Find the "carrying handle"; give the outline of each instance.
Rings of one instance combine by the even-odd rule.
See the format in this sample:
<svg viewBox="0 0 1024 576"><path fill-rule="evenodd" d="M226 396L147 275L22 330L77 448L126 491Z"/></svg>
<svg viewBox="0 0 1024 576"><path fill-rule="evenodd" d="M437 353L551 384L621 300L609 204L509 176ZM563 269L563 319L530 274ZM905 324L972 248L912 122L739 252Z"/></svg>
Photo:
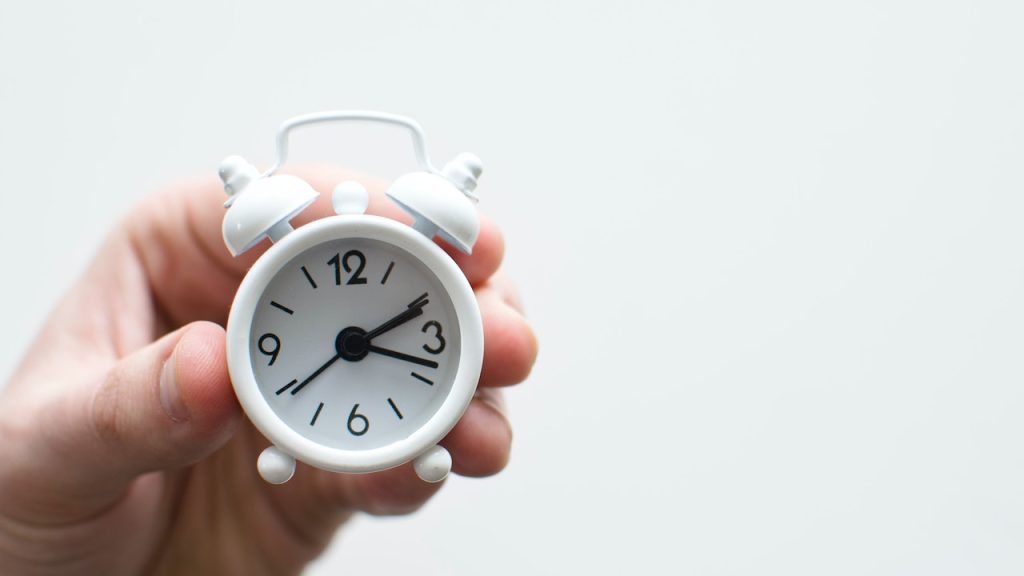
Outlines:
<svg viewBox="0 0 1024 576"><path fill-rule="evenodd" d="M287 159L288 152L289 134L293 129L308 125L330 122L353 121L374 122L395 125L408 129L411 134L416 158L421 168L429 173L440 174L432 165L426 151L424 134L418 123L407 117L392 114L370 111L352 110L350 111L330 111L314 113L293 117L282 124L277 133L276 140L276 159L274 165L261 176L267 177L272 175L283 166Z"/></svg>

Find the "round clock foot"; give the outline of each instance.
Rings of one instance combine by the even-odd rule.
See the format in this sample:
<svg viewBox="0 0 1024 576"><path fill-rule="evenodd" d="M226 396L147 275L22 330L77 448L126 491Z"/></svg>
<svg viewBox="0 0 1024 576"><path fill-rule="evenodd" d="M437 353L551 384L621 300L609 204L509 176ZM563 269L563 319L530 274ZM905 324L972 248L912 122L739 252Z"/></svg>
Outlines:
<svg viewBox="0 0 1024 576"><path fill-rule="evenodd" d="M414 469L419 478L426 482L433 483L440 482L446 478L451 469L452 461L450 454L446 449L440 446L434 446L414 460Z"/></svg>
<svg viewBox="0 0 1024 576"><path fill-rule="evenodd" d="M264 480L272 484L282 484L286 482L293 476L295 469L295 459L274 446L265 449L258 458L257 466L259 473Z"/></svg>

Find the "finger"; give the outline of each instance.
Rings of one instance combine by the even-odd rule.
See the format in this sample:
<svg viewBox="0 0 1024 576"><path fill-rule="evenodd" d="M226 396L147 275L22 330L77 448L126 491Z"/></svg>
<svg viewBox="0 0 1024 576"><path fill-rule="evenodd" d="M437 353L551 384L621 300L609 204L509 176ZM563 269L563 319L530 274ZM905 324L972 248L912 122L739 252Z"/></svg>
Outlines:
<svg viewBox="0 0 1024 576"><path fill-rule="evenodd" d="M168 335L120 360L96 386L84 387L68 395L58 412L65 415L48 428L44 449L37 462L52 469L38 476L54 479L59 494L74 495L77 499L97 503L116 498L133 479L144 472L183 466L196 462L220 447L229 439L240 419L240 410L231 388L226 368L224 330L212 323L195 323Z"/></svg>
<svg viewBox="0 0 1024 576"><path fill-rule="evenodd" d="M325 493L324 503L339 508L366 512L375 515L398 515L411 513L419 508L440 489L443 483L426 483L417 476L411 462L394 468L369 474L339 474L315 470L309 472L319 475L317 479L321 485L321 493Z"/></svg>
<svg viewBox="0 0 1024 576"><path fill-rule="evenodd" d="M497 270L487 281L487 287L495 291L503 301L521 314L525 315L525 308L521 299L518 289L513 281L501 270Z"/></svg>
<svg viewBox="0 0 1024 576"><path fill-rule="evenodd" d="M481 221L480 232L471 254L466 254L446 244L441 245L462 270L473 287L477 286L482 284L496 272L500 266L504 255L504 238L499 227L488 217L481 215Z"/></svg>
<svg viewBox="0 0 1024 576"><path fill-rule="evenodd" d="M506 414L506 409L500 391L492 389L480 389L463 416L441 444L447 448L452 456L454 472L465 476L478 477L489 476L500 472L508 463L511 451L512 429Z"/></svg>
<svg viewBox="0 0 1024 576"><path fill-rule="evenodd" d="M224 323L236 287L244 274L253 263L271 244L266 240L238 258L232 258L223 244L221 226L225 211L222 205L226 197L219 179L211 177L182 184L152 196L124 222L128 240L138 253L157 300L173 324L182 324L202 318ZM380 180L365 177L333 167L311 166L292 171L310 183L321 194L315 203L294 219L293 224L299 226L310 221L334 214L330 197L334 186L345 179L358 179L371 192L368 212L409 223L409 217L384 196L386 184ZM501 233L492 221L483 218L478 240L471 255L462 254L441 243L463 270L472 285L481 284L495 271L500 263L504 249Z"/></svg>
<svg viewBox="0 0 1024 576"><path fill-rule="evenodd" d="M518 310L508 303L508 298L504 292L508 288L489 282L477 290L477 298L480 306L484 329L484 355L480 378L480 386L506 386L524 381L532 370L538 351L538 341L530 325Z"/></svg>

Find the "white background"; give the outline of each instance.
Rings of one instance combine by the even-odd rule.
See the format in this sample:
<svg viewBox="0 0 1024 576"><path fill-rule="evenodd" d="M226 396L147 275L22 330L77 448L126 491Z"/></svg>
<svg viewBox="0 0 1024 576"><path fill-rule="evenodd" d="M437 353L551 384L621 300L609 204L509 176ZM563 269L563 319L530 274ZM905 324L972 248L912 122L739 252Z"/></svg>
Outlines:
<svg viewBox="0 0 1024 576"><path fill-rule="evenodd" d="M358 106L407 114L421 121L438 164L465 149L485 161L480 204L508 233L507 267L518 279L544 347L532 378L510 394L516 432L512 465L496 479L452 481L422 512L410 518L354 521L309 574L527 574L1018 574L1024 571L1024 225L1024 10L1019 2L449 2L189 3L9 2L0 7L0 151L4 319L0 365L9 374L48 309L77 276L113 221L141 197L175 178L213 171L227 153L269 162L276 125L295 113ZM303 132L293 158L337 161L392 177L414 166L402 133L338 128Z"/></svg>

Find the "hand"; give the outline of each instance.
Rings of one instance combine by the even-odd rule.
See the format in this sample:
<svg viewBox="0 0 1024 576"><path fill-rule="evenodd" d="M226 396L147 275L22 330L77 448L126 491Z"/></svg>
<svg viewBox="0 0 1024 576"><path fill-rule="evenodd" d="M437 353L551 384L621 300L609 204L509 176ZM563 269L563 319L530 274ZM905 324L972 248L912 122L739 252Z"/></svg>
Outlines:
<svg viewBox="0 0 1024 576"><path fill-rule="evenodd" d="M377 514L405 514L421 506L439 487L419 481L409 464L370 475L331 474L300 464L292 481L282 486L267 485L255 471L256 458L268 442L243 418L226 373L224 324L233 295L246 270L267 244L235 260L228 255L220 236L224 196L218 180L211 178L156 195L126 217L111 235L95 261L54 312L0 398L0 565L5 573L120 574L202 573L229 574L297 573L328 544L337 527L357 510ZM536 340L520 313L514 289L498 272L503 244L497 227L485 220L473 256L452 253L477 293L485 330L484 363L476 398L442 444L452 453L454 473L483 477L501 471L509 458L511 431L497 387L521 382L528 375L536 354ZM351 175L321 167L300 174L324 194L295 224L331 214L329 189ZM371 186L370 212L408 221L379 191Z"/></svg>

